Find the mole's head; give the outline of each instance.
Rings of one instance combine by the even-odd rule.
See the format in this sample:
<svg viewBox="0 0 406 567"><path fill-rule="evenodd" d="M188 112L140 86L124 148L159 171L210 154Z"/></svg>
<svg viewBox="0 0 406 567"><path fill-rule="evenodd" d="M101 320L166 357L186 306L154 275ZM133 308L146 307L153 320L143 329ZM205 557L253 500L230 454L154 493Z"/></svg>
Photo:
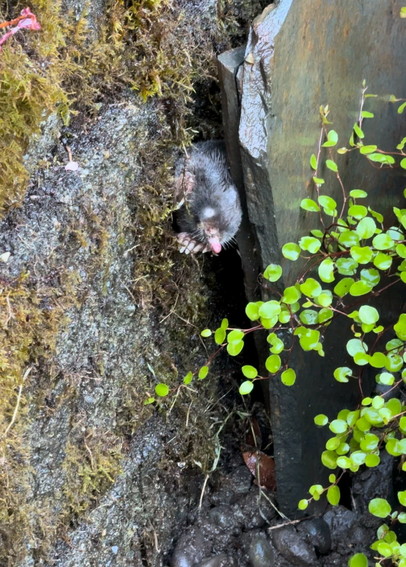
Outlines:
<svg viewBox="0 0 406 567"><path fill-rule="evenodd" d="M212 252L218 254L222 249L222 245L227 239L225 232L224 219L223 221L222 216L216 208L210 206L206 206L200 211L198 226L201 238L205 241Z"/></svg>

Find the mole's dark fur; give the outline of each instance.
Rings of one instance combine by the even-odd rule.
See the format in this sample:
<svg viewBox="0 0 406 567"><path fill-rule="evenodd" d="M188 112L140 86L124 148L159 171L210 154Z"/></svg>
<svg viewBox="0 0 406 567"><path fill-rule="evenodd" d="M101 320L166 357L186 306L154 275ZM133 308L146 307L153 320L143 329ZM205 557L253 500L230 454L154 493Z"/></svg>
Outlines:
<svg viewBox="0 0 406 567"><path fill-rule="evenodd" d="M183 203L177 214L177 222L181 232L179 240L183 251L187 252L206 251L211 250L216 253L234 237L240 225L242 213L238 193L229 173L227 163L224 143L220 141L197 142L189 151L189 156L179 159L176 165L175 174L176 199L179 203ZM185 242L191 244L185 246Z"/></svg>

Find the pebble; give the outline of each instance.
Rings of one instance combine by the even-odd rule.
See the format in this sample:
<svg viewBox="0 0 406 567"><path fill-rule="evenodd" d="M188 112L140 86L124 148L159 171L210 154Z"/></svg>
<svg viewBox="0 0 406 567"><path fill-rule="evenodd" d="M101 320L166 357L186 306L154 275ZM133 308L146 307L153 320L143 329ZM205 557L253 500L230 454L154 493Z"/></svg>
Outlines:
<svg viewBox="0 0 406 567"><path fill-rule="evenodd" d="M314 567L317 563L317 557L313 546L302 536L301 536L293 526L285 526L278 529L270 530L271 539L276 548L282 556L289 560L292 566L309 566Z"/></svg>

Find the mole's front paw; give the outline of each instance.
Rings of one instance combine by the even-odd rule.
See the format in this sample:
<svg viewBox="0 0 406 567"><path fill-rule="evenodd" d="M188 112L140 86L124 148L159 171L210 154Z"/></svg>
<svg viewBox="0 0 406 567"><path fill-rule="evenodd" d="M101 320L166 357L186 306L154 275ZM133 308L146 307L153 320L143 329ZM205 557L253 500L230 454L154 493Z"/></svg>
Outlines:
<svg viewBox="0 0 406 567"><path fill-rule="evenodd" d="M206 252L210 250L210 247L192 238L190 234L185 232L177 234L177 238L179 243L179 252L187 254L194 254L200 252Z"/></svg>

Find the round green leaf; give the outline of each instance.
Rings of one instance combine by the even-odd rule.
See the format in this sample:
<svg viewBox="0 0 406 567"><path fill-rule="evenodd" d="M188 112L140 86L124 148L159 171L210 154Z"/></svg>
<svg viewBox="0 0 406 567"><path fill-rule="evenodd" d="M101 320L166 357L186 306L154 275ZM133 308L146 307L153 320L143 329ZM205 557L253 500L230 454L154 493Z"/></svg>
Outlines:
<svg viewBox="0 0 406 567"><path fill-rule="evenodd" d="M267 342L271 345L270 349L271 353L276 354L278 354L283 351L285 347L284 342L275 334L277 333L270 333L267 337Z"/></svg>
<svg viewBox="0 0 406 567"><path fill-rule="evenodd" d="M352 370L348 367L339 367L335 369L333 374L335 379L339 382L345 383L349 381L348 376L352 376Z"/></svg>
<svg viewBox="0 0 406 567"><path fill-rule="evenodd" d="M362 247L360 246L352 246L350 249L350 254L351 256L357 263L362 264L366 264L370 262L373 256L373 251L370 247L366 246Z"/></svg>
<svg viewBox="0 0 406 567"><path fill-rule="evenodd" d="M353 205L349 207L348 214L353 217L357 219L361 219L365 217L367 215L368 211L366 207L362 205Z"/></svg>
<svg viewBox="0 0 406 567"><path fill-rule="evenodd" d="M298 505L298 509L304 511L302 510L306 510L308 506L308 501L305 499L303 499L299 501Z"/></svg>
<svg viewBox="0 0 406 567"><path fill-rule="evenodd" d="M324 414L319 414L314 417L314 423L319 426L325 426L328 422L328 417Z"/></svg>
<svg viewBox="0 0 406 567"><path fill-rule="evenodd" d="M395 378L392 373L385 372L379 373L381 374L376 375L376 379L377 383L385 385L389 385L389 386L394 384Z"/></svg>
<svg viewBox="0 0 406 567"><path fill-rule="evenodd" d="M375 152L377 150L377 146L375 145L368 145L364 146L361 146L359 150L361 154L365 155L368 154Z"/></svg>
<svg viewBox="0 0 406 567"><path fill-rule="evenodd" d="M246 395L250 394L254 387L254 385L252 381L247 380L242 383L239 388L239 393L242 395Z"/></svg>
<svg viewBox="0 0 406 567"><path fill-rule="evenodd" d="M386 499L380 498L375 498L370 501L368 508L369 512L373 515L380 518L386 518L391 512L391 507Z"/></svg>
<svg viewBox="0 0 406 567"><path fill-rule="evenodd" d="M212 331L209 329L205 329L201 331L201 336L205 338L210 337L212 335Z"/></svg>
<svg viewBox="0 0 406 567"><path fill-rule="evenodd" d="M307 310L303 310L299 315L299 318L302 323L306 325L314 325L318 323L318 312L314 310L310 309L305 309Z"/></svg>
<svg viewBox="0 0 406 567"><path fill-rule="evenodd" d="M368 194L366 191L358 189L354 189L349 192L349 195L354 198L364 198L368 196Z"/></svg>
<svg viewBox="0 0 406 567"><path fill-rule="evenodd" d="M193 378L193 373L189 371L184 377L183 379L183 383L186 385L190 384L192 382Z"/></svg>
<svg viewBox="0 0 406 567"><path fill-rule="evenodd" d="M315 154L312 154L310 158L310 166L313 170L317 170L317 158Z"/></svg>
<svg viewBox="0 0 406 567"><path fill-rule="evenodd" d="M297 260L300 254L301 249L300 248L296 243L288 243L282 246L282 255L286 258L292 261L293 261Z"/></svg>
<svg viewBox="0 0 406 567"><path fill-rule="evenodd" d="M318 314L318 323L323 324L329 321L333 318L334 314L333 310L326 308L321 308Z"/></svg>
<svg viewBox="0 0 406 567"><path fill-rule="evenodd" d="M366 556L362 553L357 553L349 559L348 563L348 567L368 567L368 560Z"/></svg>
<svg viewBox="0 0 406 567"><path fill-rule="evenodd" d="M358 234L354 231L350 230L346 230L341 233L338 238L338 242L343 246L349 248L353 246L355 246L359 244L360 238Z"/></svg>
<svg viewBox="0 0 406 567"><path fill-rule="evenodd" d="M252 379L250 380L254 379L258 376L258 372L256 368L250 365L243 365L241 369L244 376L247 378Z"/></svg>
<svg viewBox="0 0 406 567"><path fill-rule="evenodd" d="M350 295L356 297L364 295L370 292L373 288L371 285L363 281L357 281L359 282L354 282L351 286L349 291Z"/></svg>
<svg viewBox="0 0 406 567"><path fill-rule="evenodd" d="M364 451L371 451L375 450L378 446L380 440L378 436L374 434L370 433L367 433L361 441L360 444L360 448Z"/></svg>
<svg viewBox="0 0 406 567"><path fill-rule="evenodd" d="M318 272L320 279L324 282L329 283L333 281L334 281L334 270L335 266L334 261L330 258L329 257L324 260L321 263L318 268Z"/></svg>
<svg viewBox="0 0 406 567"><path fill-rule="evenodd" d="M380 252L373 258L373 263L375 267L381 270L387 270L391 267L392 263L392 257L382 252Z"/></svg>
<svg viewBox="0 0 406 567"><path fill-rule="evenodd" d="M399 502L402 506L406 506L406 490L402 491L397 492L397 494Z"/></svg>
<svg viewBox="0 0 406 567"><path fill-rule="evenodd" d="M314 254L318 252L321 246L321 244L320 240L314 237L310 236L304 236L306 237L302 237L299 241L299 245L302 250L310 252L312 254ZM283 254L283 249L282 252Z"/></svg>
<svg viewBox="0 0 406 567"><path fill-rule="evenodd" d="M366 239L370 238L375 234L376 228L376 224L372 217L365 217L360 220L355 230L358 235L359 235L360 239Z"/></svg>
<svg viewBox="0 0 406 567"><path fill-rule="evenodd" d="M270 318L277 317L279 314L281 310L281 306L279 302L280 301L273 300L269 300L271 301L264 302L260 307L258 311L260 317L266 318Z"/></svg>
<svg viewBox="0 0 406 567"><path fill-rule="evenodd" d="M369 357L369 364L374 368L383 368L388 363L387 358L383 353L376 351L373 355Z"/></svg>
<svg viewBox="0 0 406 567"><path fill-rule="evenodd" d="M275 354L272 354L267 358L265 362L265 366L269 373L274 374L279 371L280 368L282 363L281 360L280 356Z"/></svg>
<svg viewBox="0 0 406 567"><path fill-rule="evenodd" d="M335 452L331 451L323 451L321 457L322 464L327 468L333 470L337 468L337 456Z"/></svg>
<svg viewBox="0 0 406 567"><path fill-rule="evenodd" d="M155 392L157 396L161 397L165 397L167 396L169 392L169 388L166 384L162 383L160 383L155 386Z"/></svg>
<svg viewBox="0 0 406 567"><path fill-rule="evenodd" d="M226 336L226 330L221 328L217 328L214 335L215 344L220 345L224 343Z"/></svg>
<svg viewBox="0 0 406 567"><path fill-rule="evenodd" d="M389 235L385 233L382 233L377 235L373 238L372 245L378 250L387 250L393 248L395 244L393 240Z"/></svg>
<svg viewBox="0 0 406 567"><path fill-rule="evenodd" d="M308 297L312 297L313 298L320 294L322 290L321 286L319 282L313 278L307 278L299 287L301 292Z"/></svg>
<svg viewBox="0 0 406 567"><path fill-rule="evenodd" d="M402 313L399 317L398 321L397 322L394 326L394 330L398 338L402 341L406 341L406 314Z"/></svg>
<svg viewBox="0 0 406 567"><path fill-rule="evenodd" d="M378 271L376 269L372 268L363 268L360 272L360 274L361 280L372 287L375 287L380 281L380 275Z"/></svg>
<svg viewBox="0 0 406 567"><path fill-rule="evenodd" d="M329 428L333 433L337 434L341 434L347 431L348 427L347 422L343 420L339 419L335 419L329 424Z"/></svg>
<svg viewBox="0 0 406 567"><path fill-rule="evenodd" d="M282 301L285 303L290 305L297 302L300 298L301 296L301 292L295 287L297 286L290 286L285 289L282 297Z"/></svg>
<svg viewBox="0 0 406 567"><path fill-rule="evenodd" d="M339 274L346 276L350 276L355 274L357 270L359 264L350 257L346 257L348 258L339 258L336 262L336 267Z"/></svg>
<svg viewBox="0 0 406 567"><path fill-rule="evenodd" d="M281 380L283 384L287 386L291 386L295 383L296 379L296 372L291 368L289 368L282 372L281 376Z"/></svg>
<svg viewBox="0 0 406 567"><path fill-rule="evenodd" d="M209 367L207 365L201 367L198 373L198 378L201 379L205 379L207 376L209 371Z"/></svg>
<svg viewBox="0 0 406 567"><path fill-rule="evenodd" d="M275 282L279 280L282 274L282 268L280 265L274 264L269 264L265 270L264 275L265 279L266 279L271 282Z"/></svg>
<svg viewBox="0 0 406 567"><path fill-rule="evenodd" d="M336 461L337 466L343 469L347 469L351 468L353 464L349 458L344 456L339 456Z"/></svg>
<svg viewBox="0 0 406 567"><path fill-rule="evenodd" d="M238 341L235 341L228 343L226 348L229 355L232 356L237 356L242 351L244 346L244 342L242 340Z"/></svg>
<svg viewBox="0 0 406 567"><path fill-rule="evenodd" d="M327 499L330 504L334 506L338 505L340 501L340 490L338 486L337 485L333 485L328 488L327 493Z"/></svg>
<svg viewBox="0 0 406 567"><path fill-rule="evenodd" d="M359 317L361 321L362 322L368 324L375 324L379 319L379 313L376 308L366 305L362 305L359 310Z"/></svg>
<svg viewBox="0 0 406 567"><path fill-rule="evenodd" d="M302 209L313 212L317 212L321 210L319 206L314 200L306 198L301 201L300 206Z"/></svg>
<svg viewBox="0 0 406 567"><path fill-rule="evenodd" d="M342 297L344 297L349 291L351 287L354 283L354 279L349 277L347 277L342 279L338 282L334 288L334 292L337 296Z"/></svg>
<svg viewBox="0 0 406 567"><path fill-rule="evenodd" d="M259 319L259 310L260 306L264 303L261 301L257 301L259 302L252 302L248 303L245 309L245 312L247 316L251 321L255 321Z"/></svg>
<svg viewBox="0 0 406 567"><path fill-rule="evenodd" d="M371 453L372 454L367 455L365 459L365 464L368 468L372 468L378 466L380 463L380 459L379 455Z"/></svg>
<svg viewBox="0 0 406 567"><path fill-rule="evenodd" d="M368 346L362 341L360 339L354 338L355 339L351 339L347 342L346 349L349 355L353 357L355 354L360 353L364 353L368 351Z"/></svg>

